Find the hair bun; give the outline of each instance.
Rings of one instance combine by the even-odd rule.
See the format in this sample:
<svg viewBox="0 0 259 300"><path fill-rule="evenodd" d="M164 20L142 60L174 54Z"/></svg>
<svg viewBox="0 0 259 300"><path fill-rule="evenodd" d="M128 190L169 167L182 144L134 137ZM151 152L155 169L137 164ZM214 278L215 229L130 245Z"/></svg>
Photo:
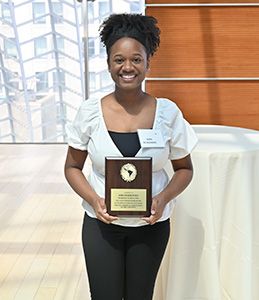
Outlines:
<svg viewBox="0 0 259 300"><path fill-rule="evenodd" d="M160 30L157 26L157 21L154 17L150 16L146 16L141 14L111 14L108 18L104 20L99 29L100 33L100 37L102 42L106 48L107 53L109 55L110 49L115 42L119 39L123 37L128 37L133 38L139 41L145 47L148 56L153 55L159 46L160 42Z"/></svg>

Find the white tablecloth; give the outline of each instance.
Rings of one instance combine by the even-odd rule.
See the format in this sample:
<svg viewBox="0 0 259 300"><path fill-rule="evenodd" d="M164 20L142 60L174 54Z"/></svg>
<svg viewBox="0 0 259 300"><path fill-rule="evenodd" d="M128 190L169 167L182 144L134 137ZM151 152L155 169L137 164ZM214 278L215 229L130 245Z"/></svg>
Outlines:
<svg viewBox="0 0 259 300"><path fill-rule="evenodd" d="M198 125L193 127L198 136L199 142L192 155L194 170L194 178L189 187L178 197L177 204L172 219L172 234L158 277L156 285L154 299L161 300L259 300L259 131L224 126Z"/></svg>

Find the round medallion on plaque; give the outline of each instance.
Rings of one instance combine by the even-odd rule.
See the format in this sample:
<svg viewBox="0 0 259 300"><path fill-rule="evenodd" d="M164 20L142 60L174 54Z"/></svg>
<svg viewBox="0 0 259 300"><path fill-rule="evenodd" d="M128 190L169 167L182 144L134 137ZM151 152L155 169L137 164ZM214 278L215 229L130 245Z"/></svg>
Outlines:
<svg viewBox="0 0 259 300"><path fill-rule="evenodd" d="M131 163L127 163L122 166L120 170L120 174L123 180L127 182L131 182L131 181L135 180L135 179L137 175L137 170L134 164Z"/></svg>

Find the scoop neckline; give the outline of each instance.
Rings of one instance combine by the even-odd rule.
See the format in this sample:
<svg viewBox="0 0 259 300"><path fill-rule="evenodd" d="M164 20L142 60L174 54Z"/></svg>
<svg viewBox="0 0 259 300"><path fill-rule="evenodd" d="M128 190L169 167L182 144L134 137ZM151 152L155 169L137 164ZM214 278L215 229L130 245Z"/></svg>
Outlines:
<svg viewBox="0 0 259 300"><path fill-rule="evenodd" d="M154 97L156 101L156 105L154 118L152 127L148 129L155 129L158 121L157 118L158 120L159 110L159 103L158 98ZM107 132L115 132L116 134L116 131L114 131L108 130L107 126L106 125L103 113L102 106L102 100L104 99L100 99L99 104L99 114L101 118L103 124ZM126 133L132 133L130 132L123 132ZM120 133L119 131L118 133Z"/></svg>

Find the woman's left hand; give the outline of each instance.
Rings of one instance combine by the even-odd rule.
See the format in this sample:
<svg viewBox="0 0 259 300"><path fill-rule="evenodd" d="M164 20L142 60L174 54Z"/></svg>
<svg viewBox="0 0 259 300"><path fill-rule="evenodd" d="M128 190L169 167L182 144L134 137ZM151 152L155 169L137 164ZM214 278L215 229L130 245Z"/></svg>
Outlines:
<svg viewBox="0 0 259 300"><path fill-rule="evenodd" d="M152 214L148 217L141 218L145 221L151 225L155 224L162 216L166 203L164 199L158 196L155 196L152 200L151 213Z"/></svg>

